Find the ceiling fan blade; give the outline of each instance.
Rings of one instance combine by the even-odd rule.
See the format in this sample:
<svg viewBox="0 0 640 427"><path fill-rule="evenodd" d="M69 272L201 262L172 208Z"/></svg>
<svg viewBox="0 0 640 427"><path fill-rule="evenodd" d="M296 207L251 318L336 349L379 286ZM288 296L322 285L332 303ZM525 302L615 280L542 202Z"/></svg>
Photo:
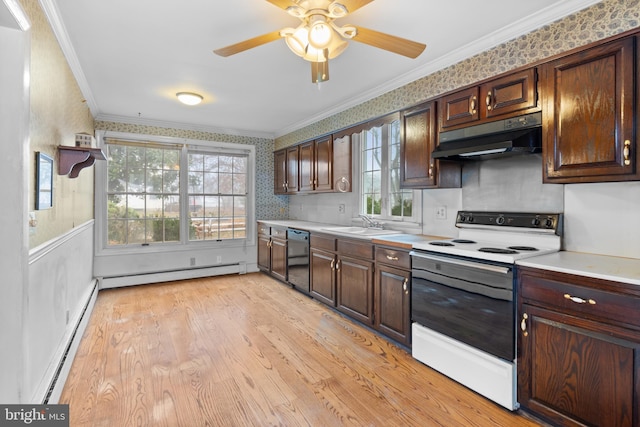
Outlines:
<svg viewBox="0 0 640 427"><path fill-rule="evenodd" d="M242 52L249 49L274 41L281 38L280 30L265 34L228 46L214 50L215 54L225 57Z"/></svg>
<svg viewBox="0 0 640 427"><path fill-rule="evenodd" d="M266 0L270 3L284 10L285 10L289 7L296 7L298 6L294 1L290 0Z"/></svg>
<svg viewBox="0 0 640 427"><path fill-rule="evenodd" d="M385 50L411 58L415 58L421 54L427 45L406 39L384 33L361 27L356 27L357 32L352 40Z"/></svg>
<svg viewBox="0 0 640 427"><path fill-rule="evenodd" d="M336 2L341 4L346 7L347 10L349 14L354 12L356 10L372 2L374 0L336 0Z"/></svg>

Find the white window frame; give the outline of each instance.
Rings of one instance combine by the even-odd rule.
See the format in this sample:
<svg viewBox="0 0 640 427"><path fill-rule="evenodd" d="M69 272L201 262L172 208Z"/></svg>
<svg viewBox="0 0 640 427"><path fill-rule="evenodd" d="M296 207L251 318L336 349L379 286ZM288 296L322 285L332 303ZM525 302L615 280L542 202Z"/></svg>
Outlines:
<svg viewBox="0 0 640 427"><path fill-rule="evenodd" d="M182 251L188 251L196 249L233 247L244 247L248 245L255 245L256 224L255 213L255 185L256 163L255 147L251 145L199 140L123 132L105 131L96 131L98 148L105 148L105 138L121 139L139 143L150 142L161 144L180 145L182 150L180 169L184 171L188 170L187 150L194 150L215 153L242 153L247 154L247 211L246 238L223 240L189 240L188 225L189 214L187 205L188 197L188 180L182 178L180 184L181 206L180 217L184 219L181 222L181 238L179 242L154 243L147 245L133 245L107 246L107 184L108 170L106 161L96 162L95 167L95 247L96 255L117 254L127 254Z"/></svg>
<svg viewBox="0 0 640 427"><path fill-rule="evenodd" d="M354 176L358 178L354 184L354 189L358 194L358 214L365 214L365 205L363 201L362 165L363 161L362 142L362 135L365 131L375 127L384 126L383 133L382 172L381 193L382 198L381 205L381 215L367 215L390 226L389 228L400 229L405 228L409 231L422 226L422 190L418 189L411 189L412 193L412 216L403 218L392 216L390 211L389 194L389 159L390 151L388 133L390 122L373 122L371 126L365 128L359 132L352 135L354 142L354 147L358 155L354 157Z"/></svg>

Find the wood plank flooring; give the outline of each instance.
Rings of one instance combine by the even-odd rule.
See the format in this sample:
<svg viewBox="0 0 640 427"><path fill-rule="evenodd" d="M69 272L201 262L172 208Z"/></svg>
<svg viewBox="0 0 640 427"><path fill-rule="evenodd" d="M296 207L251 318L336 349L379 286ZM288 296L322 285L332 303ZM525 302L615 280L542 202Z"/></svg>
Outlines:
<svg viewBox="0 0 640 427"><path fill-rule="evenodd" d="M369 330L266 275L254 274L225 276L101 291L59 402L70 404L70 426L261 426L266 425L309 426L538 426L535 422L506 410L472 392L411 358L410 354Z"/></svg>

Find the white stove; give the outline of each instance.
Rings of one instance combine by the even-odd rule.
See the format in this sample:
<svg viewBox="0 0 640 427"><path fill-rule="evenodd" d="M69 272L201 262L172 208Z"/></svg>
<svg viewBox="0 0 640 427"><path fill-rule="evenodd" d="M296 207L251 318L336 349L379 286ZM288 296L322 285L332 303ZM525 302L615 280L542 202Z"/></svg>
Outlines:
<svg viewBox="0 0 640 427"><path fill-rule="evenodd" d="M516 387L516 333L515 300L516 260L559 251L561 247L562 214L503 213L462 211L457 214L456 225L460 230L458 238L415 244L412 253L412 356L418 360L510 410L518 409Z"/></svg>
<svg viewBox="0 0 640 427"><path fill-rule="evenodd" d="M458 238L454 239L439 240L422 243L414 244L414 249L511 264L520 259L556 252L561 250L562 214L508 213L460 211L457 215L456 226L460 229Z"/></svg>

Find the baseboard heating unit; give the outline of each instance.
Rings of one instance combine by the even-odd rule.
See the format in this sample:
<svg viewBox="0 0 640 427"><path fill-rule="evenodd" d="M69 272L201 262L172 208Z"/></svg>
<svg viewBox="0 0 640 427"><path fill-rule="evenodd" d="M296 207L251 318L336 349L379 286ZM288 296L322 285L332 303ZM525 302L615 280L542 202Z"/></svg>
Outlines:
<svg viewBox="0 0 640 427"><path fill-rule="evenodd" d="M114 276L103 276L98 278L99 282L99 289L105 289L145 284L205 277L230 274L244 274L247 272L246 263L242 262L232 264L195 268L156 272L137 274Z"/></svg>

